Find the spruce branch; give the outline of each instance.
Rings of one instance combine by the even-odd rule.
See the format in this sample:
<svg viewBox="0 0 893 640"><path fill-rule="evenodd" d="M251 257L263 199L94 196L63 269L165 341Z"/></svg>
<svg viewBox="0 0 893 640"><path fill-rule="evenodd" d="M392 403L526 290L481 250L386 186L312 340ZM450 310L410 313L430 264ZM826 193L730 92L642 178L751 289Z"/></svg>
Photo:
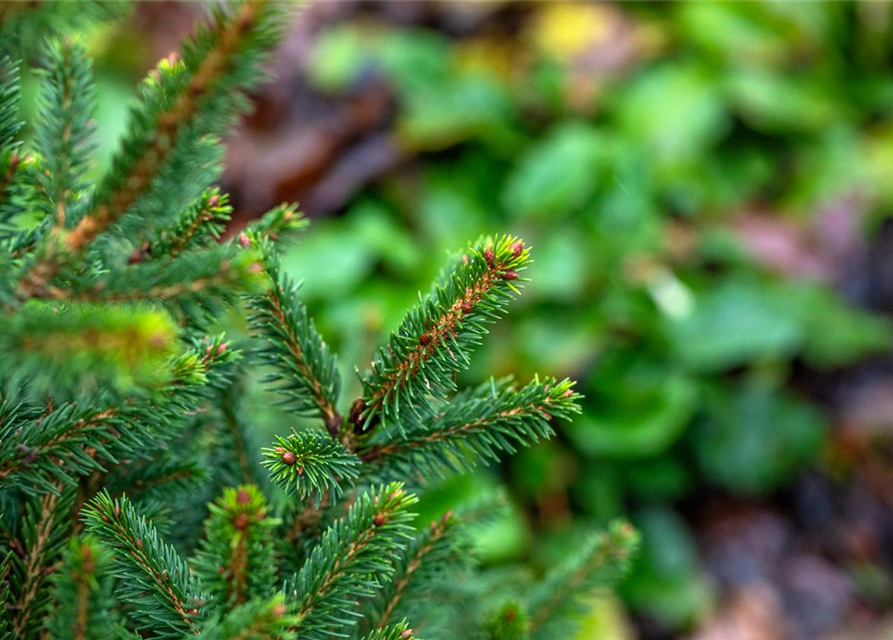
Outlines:
<svg viewBox="0 0 893 640"><path fill-rule="evenodd" d="M153 184L159 184L157 196L165 196L158 176L175 161L198 156L197 150L209 153L208 142L216 146L215 136L224 133L236 116L246 108L245 90L255 85L262 76L257 69L277 40L282 26L275 3L247 0L230 11L217 11L212 25L202 29L183 45L183 57L162 61L145 82L141 106L133 113L133 123L121 151L112 163L112 169L99 186L92 205L72 229L52 235L43 256L29 268L18 285L21 298L41 295L70 257L80 254L92 241L118 221L143 198L151 196ZM169 175L169 185L184 177Z"/></svg>
<svg viewBox="0 0 893 640"><path fill-rule="evenodd" d="M517 237L503 236L493 241L484 241L471 248L450 277L409 312L398 330L392 334L388 344L380 349L368 375L363 380L364 393L355 406L356 430L370 431L379 419L385 424L399 420L401 407L416 414L430 407L430 398L445 399L448 393L455 390L454 374L468 367L471 352L487 331L487 326L500 318L509 303L519 292L520 274L529 262L529 250Z"/></svg>
<svg viewBox="0 0 893 640"><path fill-rule="evenodd" d="M626 522L614 522L608 532L590 537L575 555L549 573L536 586L530 596L528 604L530 615L530 636L532 640L547 640L565 638L573 631L577 619L586 609L579 598L597 589L610 586L626 572L630 557L638 547L639 539L637 532Z"/></svg>
<svg viewBox="0 0 893 640"><path fill-rule="evenodd" d="M20 87L20 65L12 60L8 55L1 55L0 60L0 153L8 154L16 150L21 145L17 141L17 136L23 125L19 117Z"/></svg>
<svg viewBox="0 0 893 640"><path fill-rule="evenodd" d="M206 304L215 299L227 302L235 301L239 293L260 292L264 283L259 255L255 251L231 245L215 245L204 249L183 254L178 257L122 266L97 275L68 290L54 290L50 293L54 298L78 301L111 302L117 303L146 300L164 301L171 300L180 305L190 302Z"/></svg>
<svg viewBox="0 0 893 640"><path fill-rule="evenodd" d="M77 30L81 30L95 24L112 21L123 16L129 7L127 2L111 2L103 0L82 0L76 3L56 2L13 2L0 4L0 52L19 58L28 58L40 52L47 41L66 36Z"/></svg>
<svg viewBox="0 0 893 640"><path fill-rule="evenodd" d="M359 496L346 517L335 522L325 533L300 571L286 588L299 622L295 627L302 640L322 640L354 625L356 621L356 600L374 595L374 588L393 573L393 558L410 536L410 521L414 515L407 512L407 508L416 502L415 496L406 493L398 482L365 493Z"/></svg>
<svg viewBox="0 0 893 640"><path fill-rule="evenodd" d="M217 435L215 439L220 453L220 461L215 470L215 474L222 485L255 484L263 483L265 478L260 465L261 448L256 435L254 421L250 414L246 396L247 392L244 371L239 371L228 385L213 396L212 403L217 415L212 417L212 425Z"/></svg>
<svg viewBox="0 0 893 640"><path fill-rule="evenodd" d="M515 453L518 446L527 446L540 440L551 438L554 433L550 423L554 418L565 419L579 411L578 401L580 396L573 391L573 382L567 379L558 382L555 378L535 379L519 390L510 377L497 381L491 381L460 393L424 424L407 433L391 434L384 444L365 443L357 451L360 458L371 466L369 473L402 476L416 474L426 477L433 473L442 474L446 471L461 472L473 468L476 464L496 461L500 452Z"/></svg>
<svg viewBox="0 0 893 640"><path fill-rule="evenodd" d="M398 611L408 617L417 620L414 609L431 597L438 578L443 579L455 566L468 567L470 550L460 536L454 534L461 522L449 510L443 517L433 522L412 540L401 553L399 560L396 564L394 575L376 597L373 608L376 613L371 617L378 620L376 626L381 629L387 627Z"/></svg>
<svg viewBox="0 0 893 640"><path fill-rule="evenodd" d="M116 594L118 598L133 605L139 628L150 629L157 638L178 638L187 633L198 633L194 622L199 612L196 606L201 599L196 596L186 563L182 561L175 550L161 540L154 526L138 513L126 497L113 500L106 491L101 491L84 507L81 516L88 530L114 551L112 573L122 581Z"/></svg>
<svg viewBox="0 0 893 640"><path fill-rule="evenodd" d="M265 382L278 382L277 390L288 398L288 407L301 415L316 416L322 419L330 435L337 437L341 428L342 419L335 406L340 392L340 377L338 373L336 356L329 350L309 316L306 307L297 297L298 286L294 284L281 272L278 260L269 241L252 236L262 248L266 272L270 279L270 287L264 295L252 299L251 327L265 339L265 345L258 351L261 362L273 366L275 371Z"/></svg>
<svg viewBox="0 0 893 640"><path fill-rule="evenodd" d="M170 501L183 495L196 492L209 480L210 474L205 464L195 456L175 450L172 446L160 448L159 454L148 460L131 460L126 464L121 464L111 472L105 480L105 484L112 495L121 494L127 491L132 499L144 510L147 504L158 510L169 505Z"/></svg>
<svg viewBox="0 0 893 640"><path fill-rule="evenodd" d="M305 229L308 223L299 210L296 204L288 203L282 203L268 211L259 218L251 222L239 237L241 243L249 242L253 244L260 244L265 238L276 242L279 247L297 232Z"/></svg>
<svg viewBox="0 0 893 640"><path fill-rule="evenodd" d="M52 640L104 640L123 637L124 631L117 621L113 611L114 601L112 594L113 584L108 573L110 559L104 549L93 540L72 537L59 569L53 577L53 610L49 617L48 634Z"/></svg>
<svg viewBox="0 0 893 640"><path fill-rule="evenodd" d="M36 132L36 149L42 160L44 170L40 175L43 189L55 210L54 232L65 228L67 211L77 204L77 199L87 188L85 177L95 145L92 141L95 127L92 119L95 108L95 87L92 74L92 64L83 46L66 41L62 41L48 48L48 62L42 73L43 79L40 97L40 115Z"/></svg>
<svg viewBox="0 0 893 640"><path fill-rule="evenodd" d="M207 594L209 603L228 611L255 598L265 599L271 596L276 582L275 562L272 536L272 529L278 525L278 520L269 517L269 509L265 499L257 487L248 484L235 488L228 488L221 497L209 506L210 514L204 525L205 537L202 541L195 563L196 574Z"/></svg>
<svg viewBox="0 0 893 640"><path fill-rule="evenodd" d="M62 305L33 301L12 314L0 315L0 370L10 371L10 385L20 385L26 382L34 394L60 387L79 387L83 390L105 386L115 389L127 389L137 385L151 385L164 380L158 376L174 348L178 329L166 312L146 306L125 308L85 303Z"/></svg>
<svg viewBox="0 0 893 640"><path fill-rule="evenodd" d="M315 507L319 506L322 496L327 492L331 493L335 498L340 497L343 491L341 482L354 480L359 475L359 460L339 443L318 433L306 431L294 431L286 438L278 436L273 447L263 449L264 460L261 464L268 469L272 480L287 491L297 493L302 500L315 496Z"/></svg>
<svg viewBox="0 0 893 640"><path fill-rule="evenodd" d="M525 640L529 639L530 620L522 604L515 600L510 600L501 604L499 608L488 615L483 623L483 640Z"/></svg>
<svg viewBox="0 0 893 640"><path fill-rule="evenodd" d="M377 629L364 636L362 640L419 640L414 634L412 629L408 627L406 621L402 621L392 626Z"/></svg>
<svg viewBox="0 0 893 640"><path fill-rule="evenodd" d="M77 477L102 469L104 463L115 463L122 454L142 454L176 434L185 412L194 411L206 390L206 385L217 384L223 374L219 370L236 357L234 353L225 349L221 338L216 338L173 359L169 365L169 379L158 392L96 407L88 401L63 403L47 412L38 412L33 408L5 396L0 404L0 488L16 486L28 493L57 492L56 485L67 486L75 485Z"/></svg>
<svg viewBox="0 0 893 640"><path fill-rule="evenodd" d="M294 616L288 614L282 594L267 600L255 599L245 603L220 616L204 624L198 637L202 640L292 640L295 636L289 629L295 622Z"/></svg>
<svg viewBox="0 0 893 640"><path fill-rule="evenodd" d="M0 561L0 602L4 606L11 601L10 584L9 578L10 576L12 550L8 550ZM9 615L2 615L0 618L0 639L7 640L11 639L11 621Z"/></svg>
<svg viewBox="0 0 893 640"><path fill-rule="evenodd" d="M56 491L32 500L27 503L22 536L17 546L22 550L22 556L12 556L12 597L7 606L11 619L10 625L15 638L27 638L42 625L42 618L50 604L49 578L53 575L55 565L65 545L66 537L70 529L64 518L74 502L74 490L62 491L62 486L57 486Z"/></svg>
<svg viewBox="0 0 893 640"><path fill-rule="evenodd" d="M231 216L232 208L229 203L229 196L215 187L205 191L198 200L185 210L174 223L159 230L155 242L146 241L129 256L128 263L133 264L164 257L174 258L185 251L200 248L206 248L218 240Z"/></svg>

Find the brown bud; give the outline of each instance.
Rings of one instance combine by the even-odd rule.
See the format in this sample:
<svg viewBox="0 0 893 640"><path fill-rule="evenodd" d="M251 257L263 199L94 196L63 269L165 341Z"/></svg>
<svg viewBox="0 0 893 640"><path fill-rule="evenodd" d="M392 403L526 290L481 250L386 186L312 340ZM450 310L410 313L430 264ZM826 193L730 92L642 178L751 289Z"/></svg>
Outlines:
<svg viewBox="0 0 893 640"><path fill-rule="evenodd" d="M464 314L468 314L472 312L473 310L473 306L470 302L466 301L464 301L461 305L461 310L462 310Z"/></svg>
<svg viewBox="0 0 893 640"><path fill-rule="evenodd" d="M240 513L234 518L232 522L234 527L241 530L245 529L249 523L249 516L245 513Z"/></svg>
<svg viewBox="0 0 893 640"><path fill-rule="evenodd" d="M226 352L226 351L228 347L227 343L221 343L217 348L216 353L218 356L221 355Z"/></svg>
<svg viewBox="0 0 893 640"><path fill-rule="evenodd" d="M340 430L341 426L341 417L335 413L327 414L325 418L325 426L328 432L332 437L336 437Z"/></svg>
<svg viewBox="0 0 893 640"><path fill-rule="evenodd" d="M296 471L298 475L302 475L304 471L304 470L303 466L298 466L298 467L296 470Z"/></svg>
<svg viewBox="0 0 893 640"><path fill-rule="evenodd" d="M574 391L571 389L565 390L564 397L569 398L573 396L574 395Z"/></svg>
<svg viewBox="0 0 893 640"><path fill-rule="evenodd" d="M349 422L352 424L358 424L361 416L366 407L366 403L362 398L358 398L352 405L349 414Z"/></svg>
<svg viewBox="0 0 893 640"><path fill-rule="evenodd" d="M413 630L411 629L406 629L401 633L400 638L403 640L407 640L411 638L412 636Z"/></svg>
<svg viewBox="0 0 893 640"><path fill-rule="evenodd" d="M385 522L385 516L380 513L375 515L373 522L376 527L378 527L382 526Z"/></svg>
<svg viewBox="0 0 893 640"><path fill-rule="evenodd" d="M141 549L143 548L143 544L142 540L138 538L136 541L137 546Z"/></svg>
<svg viewBox="0 0 893 640"><path fill-rule="evenodd" d="M296 456L294 452L290 451L285 451L282 455L281 459L284 464L291 466L296 463Z"/></svg>
<svg viewBox="0 0 893 640"><path fill-rule="evenodd" d="M424 333L420 336L419 341L421 345L429 345L432 339L431 335L428 333Z"/></svg>
<svg viewBox="0 0 893 640"><path fill-rule="evenodd" d="M101 517L102 521L107 523L110 521L109 519L106 515L102 515Z"/></svg>
<svg viewBox="0 0 893 640"><path fill-rule="evenodd" d="M242 247L249 247L251 243L249 237L244 233L240 233L239 237L239 241Z"/></svg>
<svg viewBox="0 0 893 640"><path fill-rule="evenodd" d="M504 280L514 280L519 277L517 272L513 270L509 269L501 274L501 278Z"/></svg>
<svg viewBox="0 0 893 640"><path fill-rule="evenodd" d="M120 506L117 503L114 508L114 512L116 516L120 516L121 512Z"/></svg>
<svg viewBox="0 0 893 640"><path fill-rule="evenodd" d="M524 244L522 240L520 240L511 245L512 253L515 258L519 257L523 251L524 248Z"/></svg>
<svg viewBox="0 0 893 640"><path fill-rule="evenodd" d="M251 495L249 491L245 489L240 489L237 494L236 499L237 504L246 504L250 503L251 499Z"/></svg>
<svg viewBox="0 0 893 640"><path fill-rule="evenodd" d="M495 255L493 251L490 247L487 247L484 252L484 257L487 263L490 267L494 267Z"/></svg>

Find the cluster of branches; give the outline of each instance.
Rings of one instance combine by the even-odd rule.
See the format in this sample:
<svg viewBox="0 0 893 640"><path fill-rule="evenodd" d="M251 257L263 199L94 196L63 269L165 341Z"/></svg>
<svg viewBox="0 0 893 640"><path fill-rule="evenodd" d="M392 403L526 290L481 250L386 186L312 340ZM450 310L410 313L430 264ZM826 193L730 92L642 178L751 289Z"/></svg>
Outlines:
<svg viewBox="0 0 893 640"><path fill-rule="evenodd" d="M522 286L531 250L516 237L484 238L458 256L376 355L362 381L362 396L344 404L336 356L326 345L278 260L277 245L304 224L293 206L279 206L229 241L219 240L230 213L227 196L213 186L221 171L221 136L246 107L245 93L264 76L259 70L286 24L282 7L261 1L217 7L207 24L148 75L123 144L108 173L96 180L91 163L95 89L89 60L79 43L53 37L41 60L40 109L30 140L20 139L18 53L11 44L0 60L0 592L0 638L327 638L333 636L393 640L417 637L564 638L580 609L580 596L612 583L622 572L637 537L626 524L592 538L543 580L509 581L475 568L468 526L500 507L494 499L421 526L413 520L414 491L433 475L461 472L553 435L552 422L579 411L572 381L546 377L519 384L507 378L460 391L455 382L490 325L500 319ZM265 385L310 426L277 437L266 449L258 446L242 372L252 363L269 372ZM249 336L237 342L207 332L223 311L245 308L249 309ZM28 24L53 29L69 12L62 2L54 19L51 6ZM12 18L30 20L25 9Z"/></svg>

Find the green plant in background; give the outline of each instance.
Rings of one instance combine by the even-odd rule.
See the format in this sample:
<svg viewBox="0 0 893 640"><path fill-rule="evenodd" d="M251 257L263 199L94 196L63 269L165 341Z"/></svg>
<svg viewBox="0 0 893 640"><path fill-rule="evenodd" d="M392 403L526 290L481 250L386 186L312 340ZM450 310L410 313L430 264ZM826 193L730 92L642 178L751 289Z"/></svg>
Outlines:
<svg viewBox="0 0 893 640"><path fill-rule="evenodd" d="M0 535L4 638L323 638L333 636L396 640L416 637L567 638L588 606L579 598L617 581L638 541L631 526L617 522L604 534L591 535L540 581L522 569L476 569L473 529L500 512L500 496L482 496L417 528L411 510L428 477L468 469L553 435L551 423L579 411L572 381L536 377L523 386L506 377L458 392L456 375L469 368L471 354L520 291L531 250L518 237L483 238L455 257L374 358L358 398L344 412L338 366L280 264L276 245L304 225L294 207L278 206L230 241L217 241L230 212L226 197L212 186L221 171L222 136L248 104L244 95L264 76L258 71L288 21L276 3L246 2L215 9L211 21L147 76L121 150L95 188L85 177L91 159L94 92L90 60L79 43L53 38L43 62L39 114L31 141L19 140L19 67L8 54L0 64L0 240L3 278L0 284ZM260 452L252 419L252 363L267 374L263 385L284 402L279 417L304 421ZM251 318L236 341L215 332L247 304Z"/></svg>
<svg viewBox="0 0 893 640"><path fill-rule="evenodd" d="M532 8L519 34L487 34L455 39L428 30L399 28L367 20L334 28L321 35L306 72L321 92L360 92L372 71L387 81L399 106L392 135L406 156L416 159L410 171L385 174L354 198L343 217L322 222L300 250L284 257L284 265L300 273L333 246L343 247L337 270L304 293L323 324L350 351L366 353L368 337L396 323L396 315L419 284L411 274L433 273L437 256L463 237L506 224L537 244L536 272L544 286L531 285L520 314L493 336L479 366L513 371L547 368L579 377L586 397L582 416L559 429L566 438L522 453L508 468L514 485L546 522L539 560L545 563L568 539L560 526L569 501L580 522L599 521L629 510L644 532L645 553L623 591L634 608L681 627L703 614L711 598L684 521L667 508L701 485L743 495L769 495L815 459L825 440L827 416L791 384L793 366L831 372L891 347L888 320L854 308L829 286L813 278L787 277L757 260L746 242L748 221L798 228L834 223L818 217L823 209L849 207L853 221L863 211L868 224L889 208L889 108L893 87L885 62L890 30L875 29L875 9L837 5L757 3L680 3L668 6L557 3ZM833 247L785 268L798 273L833 267Z"/></svg>

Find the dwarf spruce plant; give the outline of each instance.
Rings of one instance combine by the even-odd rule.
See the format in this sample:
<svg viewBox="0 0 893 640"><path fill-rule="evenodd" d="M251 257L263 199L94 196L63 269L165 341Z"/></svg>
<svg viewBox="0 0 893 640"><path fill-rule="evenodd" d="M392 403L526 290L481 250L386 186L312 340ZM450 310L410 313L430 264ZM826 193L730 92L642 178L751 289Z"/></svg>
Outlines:
<svg viewBox="0 0 893 640"><path fill-rule="evenodd" d="M335 354L328 348L278 260L277 247L304 225L294 206L280 205L228 241L220 238L231 212L227 196L212 186L221 173L222 137L247 105L246 92L264 77L260 70L288 21L290 8L270 3L247 2L214 8L208 23L147 75L122 144L107 173L96 180L92 165L95 94L89 56L59 23L72 15L66 3L16 7L1 33L42 33L46 45L37 62L41 83L38 115L23 141L19 99L21 39L7 39L0 67L0 596L0 638L69 640L131 638L273 639L568 638L582 606L579 598L619 577L637 538L626 524L595 534L544 577L516 569L476 567L469 527L493 515L501 500L485 496L428 524L415 521L412 508L428 479L469 469L552 435L551 422L578 411L573 382L544 376L520 385L507 378L458 391L454 376L467 367L475 347L520 291L531 252L521 239L507 235L483 239L462 250L376 355L353 402L344 397ZM267 373L264 383L302 427L282 430L266 448L258 445L247 382L253 369ZM223 314L246 310L248 335L231 339L209 332Z"/></svg>

